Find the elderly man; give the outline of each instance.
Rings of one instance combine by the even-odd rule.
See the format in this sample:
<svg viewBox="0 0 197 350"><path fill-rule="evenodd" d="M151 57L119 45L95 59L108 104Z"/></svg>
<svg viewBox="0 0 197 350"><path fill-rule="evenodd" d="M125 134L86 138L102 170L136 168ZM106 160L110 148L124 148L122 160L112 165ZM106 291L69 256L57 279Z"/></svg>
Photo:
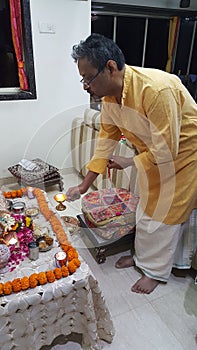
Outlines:
<svg viewBox="0 0 197 350"><path fill-rule="evenodd" d="M197 105L178 77L163 71L155 69L136 67L126 65L124 55L120 49L113 41L98 34L93 34L73 47L72 57L78 65L79 72L82 77L81 83L86 91L94 98L102 98L101 125L95 153L87 166L89 171L80 185L68 189L67 196L70 201L77 199L80 195L85 193L99 174L105 172L106 167L120 169L135 164L138 170L140 200L136 214L135 256L122 257L116 264L116 268L129 267L135 265L142 271L143 275L131 288L133 292L150 294L160 282L167 282L173 266L180 268L189 268L191 256L196 248L196 229L188 229L190 215L197 206ZM118 158L111 155L122 133L138 149L138 155L133 158ZM184 247L180 246L184 241Z"/></svg>

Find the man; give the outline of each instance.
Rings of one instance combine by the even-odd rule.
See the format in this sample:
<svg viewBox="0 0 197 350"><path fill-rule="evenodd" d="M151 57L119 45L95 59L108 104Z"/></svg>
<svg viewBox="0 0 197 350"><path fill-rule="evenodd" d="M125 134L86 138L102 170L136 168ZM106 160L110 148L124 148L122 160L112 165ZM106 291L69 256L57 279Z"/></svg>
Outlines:
<svg viewBox="0 0 197 350"><path fill-rule="evenodd" d="M78 65L79 72L82 77L81 83L86 91L94 98L102 98L101 125L95 153L87 167L89 171L80 185L70 188L67 192L68 201L75 200L85 193L99 174L105 172L106 167L120 169L135 164L138 170L140 200L136 214L136 224L135 253L134 257L128 256L120 258L116 264L116 268L129 267L135 265L142 270L143 276L133 285L131 291L139 293L151 293L160 282L167 282L173 266L181 268L188 268L191 262L189 258L193 254L196 247L196 229L188 230L190 215L197 206L197 105L177 76L155 69L128 66L120 49L113 41L98 34L93 34L73 47L72 57ZM113 157L113 151L122 133L138 149L138 155L133 158ZM179 249L183 239L186 250ZM193 233L194 237L188 238L188 232Z"/></svg>

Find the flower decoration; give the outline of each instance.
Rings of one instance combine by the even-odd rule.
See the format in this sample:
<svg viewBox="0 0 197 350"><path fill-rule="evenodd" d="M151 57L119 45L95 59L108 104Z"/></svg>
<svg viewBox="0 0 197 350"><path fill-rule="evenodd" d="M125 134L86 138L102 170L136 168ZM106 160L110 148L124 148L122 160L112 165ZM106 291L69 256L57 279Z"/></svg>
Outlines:
<svg viewBox="0 0 197 350"><path fill-rule="evenodd" d="M39 285L43 285L47 283L47 278L45 272L39 272L37 276L38 280L38 282L41 284Z"/></svg>
<svg viewBox="0 0 197 350"><path fill-rule="evenodd" d="M3 290L5 295L8 295L12 293L12 283L9 281L8 281L4 283L3 286Z"/></svg>
<svg viewBox="0 0 197 350"><path fill-rule="evenodd" d="M17 292L21 291L21 282L20 278L17 278L15 279L11 282L12 286L12 288L13 292Z"/></svg>
<svg viewBox="0 0 197 350"><path fill-rule="evenodd" d="M38 284L38 278L36 273L35 273L31 275L30 274L29 281L30 288L35 288Z"/></svg>
<svg viewBox="0 0 197 350"><path fill-rule="evenodd" d="M10 268L11 272L20 262L21 260L22 262L29 253L28 244L28 243L34 240L33 233L31 229L32 222L31 218L24 216L26 215L18 214L12 214L12 216L15 221L15 225L13 226L12 226L11 230L16 232L16 236L18 241L18 246L12 245L9 246L11 255L8 264Z"/></svg>
<svg viewBox="0 0 197 350"><path fill-rule="evenodd" d="M56 278L55 277L54 272L49 270L50 271L46 271L46 276L49 283L50 283L54 282Z"/></svg>
<svg viewBox="0 0 197 350"><path fill-rule="evenodd" d="M4 228L5 233L6 232L12 229L12 226L16 225L15 224L15 220L9 213L3 212L5 213L1 214L0 221Z"/></svg>
<svg viewBox="0 0 197 350"><path fill-rule="evenodd" d="M0 296L4 294L4 288L2 287L4 287L3 283L0 283Z"/></svg>
<svg viewBox="0 0 197 350"><path fill-rule="evenodd" d="M29 277L25 276L21 278L16 278L12 281L8 281L4 283L0 283L0 295L8 295L14 292L19 292L22 290L26 290L29 288L35 288L36 286L43 285L47 283L52 283L56 280L67 277L75 272L81 263L78 257L78 253L68 240L68 238L61 223L53 211L49 209L43 191L37 188L34 188L33 193L37 200L41 212L49 222L60 244L62 249L67 255L68 264L53 270L49 270L45 272L33 273ZM11 226L11 230L16 232L19 243L19 248L10 246L11 256L9 262L10 265L19 264L20 260L24 260L28 253L28 243L33 240L32 223L31 218L20 214L12 214L13 222ZM21 192L13 191L4 193L5 198L14 198L18 196L27 195L27 189L22 187ZM12 271L16 266L11 266Z"/></svg>
<svg viewBox="0 0 197 350"><path fill-rule="evenodd" d="M24 290L28 289L30 285L29 278L27 276L23 276L25 277L21 278L21 289Z"/></svg>

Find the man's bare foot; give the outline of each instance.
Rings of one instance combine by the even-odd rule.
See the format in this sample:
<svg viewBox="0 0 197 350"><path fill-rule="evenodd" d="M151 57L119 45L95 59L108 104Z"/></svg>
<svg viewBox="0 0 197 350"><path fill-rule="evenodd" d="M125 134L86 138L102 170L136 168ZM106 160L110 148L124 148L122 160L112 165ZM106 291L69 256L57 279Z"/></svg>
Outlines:
<svg viewBox="0 0 197 350"><path fill-rule="evenodd" d="M123 256L115 263L115 267L120 269L122 268L126 268L131 267L135 265L134 261L131 255L127 255L129 256Z"/></svg>
<svg viewBox="0 0 197 350"><path fill-rule="evenodd" d="M144 276L141 278L132 286L131 291L137 293L146 294L150 294L157 286L160 282L157 280L152 279L147 276Z"/></svg>

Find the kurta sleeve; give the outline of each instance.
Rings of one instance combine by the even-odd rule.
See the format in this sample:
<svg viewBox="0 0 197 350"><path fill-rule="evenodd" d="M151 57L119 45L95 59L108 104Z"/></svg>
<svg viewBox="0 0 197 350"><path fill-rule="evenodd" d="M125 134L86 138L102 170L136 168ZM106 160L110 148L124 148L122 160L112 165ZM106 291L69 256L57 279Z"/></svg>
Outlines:
<svg viewBox="0 0 197 350"><path fill-rule="evenodd" d="M121 133L120 129L115 125L111 116L113 112L112 108L110 108L110 104L104 103L103 104L103 105L101 113L101 122L99 134L98 136L96 149L94 155L87 166L88 169L94 172L99 173L103 173L105 172L108 161L111 157L119 139L120 139Z"/></svg>

